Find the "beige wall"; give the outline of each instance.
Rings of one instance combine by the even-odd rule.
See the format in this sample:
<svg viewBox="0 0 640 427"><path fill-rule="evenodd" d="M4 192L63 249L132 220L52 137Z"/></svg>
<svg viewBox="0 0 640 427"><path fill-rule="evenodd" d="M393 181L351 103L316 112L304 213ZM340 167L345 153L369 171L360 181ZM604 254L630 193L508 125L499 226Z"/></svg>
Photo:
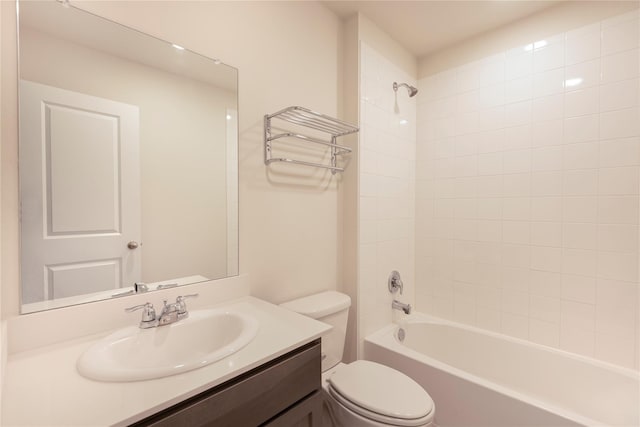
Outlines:
<svg viewBox="0 0 640 427"><path fill-rule="evenodd" d="M16 43L15 10L14 2L0 2L2 25L0 29L1 51L0 63L2 71L0 83L2 96L0 100L1 104L0 129L2 141L0 148L1 163L0 167L2 191L0 195L1 241L1 259L0 268L2 292L2 307L1 312L3 320L18 312L18 229L17 214L18 208L17 189L17 90Z"/></svg>
<svg viewBox="0 0 640 427"><path fill-rule="evenodd" d="M2 263L0 262L0 384L4 384L4 378L6 358L6 334L5 327L6 323L2 314L3 310L2 299ZM4 24L3 17L5 15L4 8L0 5L0 50L2 49L3 37L2 38ZM0 117L2 117L3 103L1 100L3 99L3 85L0 83ZM2 227L0 227L0 260L2 259L3 248L2 241ZM2 177L2 154L0 151L0 187L1 189ZM0 58L0 82L2 82L2 77L4 68L1 57ZM3 144L3 135L0 131L0 148ZM0 387L0 402L2 402L2 391L3 387ZM0 403L0 419L2 419L2 406ZM0 224L2 217L2 212L0 208Z"/></svg>
<svg viewBox="0 0 640 427"><path fill-rule="evenodd" d="M637 1L568 1L538 13L460 43L427 56L420 59L418 66L418 78L422 78L442 71L498 53L507 49L549 36L583 26L639 7Z"/></svg>
<svg viewBox="0 0 640 427"><path fill-rule="evenodd" d="M252 295L277 303L300 296L339 286L336 250L341 243L338 231L337 175L305 168L282 165L266 168L263 162L262 116L290 105L300 105L331 115L338 114L338 68L339 20L319 3L310 2L88 2L79 5L85 9L231 64L239 69L240 167L240 273L250 273ZM4 317L15 315L18 310L17 217L15 94L15 75L3 75L3 100L9 108L3 110L3 179L3 242L12 250L2 252ZM5 45L3 32L2 70L15 68L15 53L11 40Z"/></svg>
<svg viewBox="0 0 640 427"><path fill-rule="evenodd" d="M355 360L357 356L356 351L358 315L358 216L358 179L359 169L358 148L359 134L347 136L344 142L353 149L353 153L350 157L350 163L343 175L343 180L340 186L339 211L340 228L342 237L342 244L339 248L339 264L343 285L340 289L351 297L351 305L347 330L347 336L343 358L346 362ZM343 101L341 106L344 119L351 123L359 124L359 74L358 15L354 16L344 22L341 45Z"/></svg>

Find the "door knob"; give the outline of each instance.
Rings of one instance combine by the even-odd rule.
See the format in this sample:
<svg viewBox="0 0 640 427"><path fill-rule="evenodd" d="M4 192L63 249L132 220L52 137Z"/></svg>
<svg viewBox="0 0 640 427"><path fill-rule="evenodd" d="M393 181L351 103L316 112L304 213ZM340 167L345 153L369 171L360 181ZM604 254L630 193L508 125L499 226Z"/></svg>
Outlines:
<svg viewBox="0 0 640 427"><path fill-rule="evenodd" d="M135 241L130 241L129 243L128 241L127 247L132 250L137 249L139 247L139 243Z"/></svg>

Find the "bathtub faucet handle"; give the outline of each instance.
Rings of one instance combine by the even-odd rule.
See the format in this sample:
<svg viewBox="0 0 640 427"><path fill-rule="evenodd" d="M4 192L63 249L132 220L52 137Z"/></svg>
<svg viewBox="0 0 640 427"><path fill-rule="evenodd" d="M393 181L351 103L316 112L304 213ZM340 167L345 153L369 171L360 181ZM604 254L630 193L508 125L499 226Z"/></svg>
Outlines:
<svg viewBox="0 0 640 427"><path fill-rule="evenodd" d="M403 283L399 272L394 270L395 271L392 271L388 279L388 288L390 293L394 294L399 290L400 294L404 293L403 292Z"/></svg>

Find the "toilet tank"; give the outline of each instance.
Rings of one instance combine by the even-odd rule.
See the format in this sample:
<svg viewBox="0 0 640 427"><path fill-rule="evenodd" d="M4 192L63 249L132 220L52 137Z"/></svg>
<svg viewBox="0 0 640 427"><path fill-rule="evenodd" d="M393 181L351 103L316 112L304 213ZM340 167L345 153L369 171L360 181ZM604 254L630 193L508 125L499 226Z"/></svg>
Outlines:
<svg viewBox="0 0 640 427"><path fill-rule="evenodd" d="M315 294L281 304L281 307L312 318L334 327L321 337L322 367L323 372L338 364L342 359L345 341L349 307L351 302L349 296L335 291L328 291Z"/></svg>

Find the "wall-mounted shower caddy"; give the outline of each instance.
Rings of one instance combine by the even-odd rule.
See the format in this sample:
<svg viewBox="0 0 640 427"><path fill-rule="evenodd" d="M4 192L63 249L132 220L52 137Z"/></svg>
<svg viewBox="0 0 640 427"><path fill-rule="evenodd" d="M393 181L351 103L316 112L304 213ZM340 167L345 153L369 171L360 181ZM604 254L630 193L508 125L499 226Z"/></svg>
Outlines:
<svg viewBox="0 0 640 427"><path fill-rule="evenodd" d="M337 144L335 140L339 137L358 132L359 128L335 118L297 106L291 106L275 113L264 116L264 160L266 165L276 162L283 162L328 169L334 174L338 172L343 172L344 168L337 166L337 156L352 152L351 148ZM284 138L291 138L306 142L318 144L330 147L330 164L319 163L272 156L272 143ZM301 133L277 128L271 125L274 118L303 127L319 131L323 134L328 134L329 138L306 135Z"/></svg>

